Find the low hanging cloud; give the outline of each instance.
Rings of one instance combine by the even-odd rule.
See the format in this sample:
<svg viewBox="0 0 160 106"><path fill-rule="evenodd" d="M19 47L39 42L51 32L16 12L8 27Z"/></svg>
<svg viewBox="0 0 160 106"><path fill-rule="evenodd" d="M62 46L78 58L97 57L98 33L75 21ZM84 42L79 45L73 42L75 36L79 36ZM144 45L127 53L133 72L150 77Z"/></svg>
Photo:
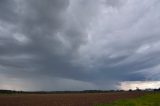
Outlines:
<svg viewBox="0 0 160 106"><path fill-rule="evenodd" d="M73 90L96 89L116 89L119 85L120 82L127 81L132 81L159 80L159 68L160 60L159 56L160 48L159 50L160 40L160 12L159 14L160 4L159 0L112 0L44 0L1 0L0 3L0 73L0 88L6 89L37 90Z"/></svg>

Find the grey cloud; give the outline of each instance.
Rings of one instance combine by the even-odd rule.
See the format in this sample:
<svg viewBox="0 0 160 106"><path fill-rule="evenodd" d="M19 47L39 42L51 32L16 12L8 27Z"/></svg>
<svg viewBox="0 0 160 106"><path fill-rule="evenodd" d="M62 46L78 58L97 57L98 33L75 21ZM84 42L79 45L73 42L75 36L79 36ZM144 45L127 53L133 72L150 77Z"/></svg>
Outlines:
<svg viewBox="0 0 160 106"><path fill-rule="evenodd" d="M141 80L145 80L144 76L142 75L138 75L137 79L134 74L133 76L129 74L135 71L146 68L159 64L159 60L157 54L159 53L159 49L157 47L155 50L148 48L147 51L143 51L144 53L146 52L149 54L140 54L135 52L143 45L147 44L152 45L153 42L159 42L159 32L157 28L154 28L158 26L157 25L156 23L160 23L158 19L159 15L156 11L159 7L150 8L153 7L150 5L158 5L156 0L150 3L148 0L147 2L143 1L138 5L130 5L133 7L126 7L131 3L138 3L136 2L131 1L127 3L125 8L121 8L117 15L117 11L113 12L111 10L112 16L113 17L105 15L100 16L101 21L102 19L102 24L97 27L96 31L92 37L93 40L86 45L82 48L82 55L86 54L90 54L86 56L81 61L85 62L90 64L90 66L97 70L101 70L103 74L104 72L108 78L107 74L112 77L114 77L126 80L127 76L131 76L129 80L134 80L132 79ZM146 8L139 9L139 11L135 11L135 13L137 14L133 16L131 10L132 12L134 8L138 8L140 6L144 7L145 4ZM136 15L139 14L142 13L146 15L138 17ZM108 24L103 23L104 21L104 19L106 23L108 22ZM132 20L137 20L135 24L135 21L130 21ZM109 33L107 28L111 29L110 30ZM98 28L101 28L99 32L99 30L97 31ZM117 19L115 24L115 22L116 21L112 19ZM153 16L155 19L157 20L153 20ZM99 26L103 25L103 28ZM154 26L149 26L152 24ZM110 10L107 11L110 13ZM151 61L151 60L155 60L156 61ZM100 67L100 69L96 68ZM154 31L152 30L155 29ZM152 46L150 47L153 48Z"/></svg>
<svg viewBox="0 0 160 106"><path fill-rule="evenodd" d="M105 0L106 5L110 7L110 6L113 7L119 7L125 2L123 1L127 2L127 0Z"/></svg>
<svg viewBox="0 0 160 106"><path fill-rule="evenodd" d="M4 38L7 40L2 39L3 45L1 45L2 57L15 57L17 58L8 58L10 59L1 58L1 64L3 67L7 67L7 69L3 70L2 69L2 73L8 74L14 77L21 78L25 78L27 77L32 78L38 76L42 76L65 77L71 77L74 79L81 79L81 77L85 77L86 75L79 71L83 69L79 66L75 66L70 63L73 58L75 53L79 46L83 41L83 32L75 26L65 21L72 21L71 16L69 20L64 18L71 13L65 13L69 5L69 1L61 1L41 1L37 3L36 1L22 1L24 7L19 7L23 13L19 12L20 20L18 20L15 29L17 31L8 34L13 34L8 38ZM30 41L26 44L22 44L18 42L14 39L14 33L19 35L24 34L22 35ZM22 55L20 54L31 56L31 58L23 59L24 58L17 59L18 55ZM11 25L14 23L10 23Z"/></svg>
<svg viewBox="0 0 160 106"><path fill-rule="evenodd" d="M12 1L6 0L2 0L0 3L0 67L0 73L4 80L10 77L6 84L11 85L20 83L22 86L16 89L22 89L27 86L22 84L24 82L28 83L28 90L35 90L39 88L39 90L64 90L97 89L113 89L117 87L118 82L130 80L140 80L142 81L147 79L146 75L151 79L149 71L140 71L143 70L148 70L152 67L159 65L159 33L160 18L159 9L160 2L157 0L141 0L143 1L133 0L128 1L122 0L54 0L21 0L23 1L17 0ZM0 87L4 87L5 82L0 81ZM16 79L15 82L9 83L10 79ZM107 8L112 7L114 8Z"/></svg>
<svg viewBox="0 0 160 106"><path fill-rule="evenodd" d="M13 20L17 19L17 15L15 10L14 12L16 5L14 1L14 0L13 1L5 0L1 0L0 3L0 13L1 15L0 16L1 20L8 21L15 21Z"/></svg>

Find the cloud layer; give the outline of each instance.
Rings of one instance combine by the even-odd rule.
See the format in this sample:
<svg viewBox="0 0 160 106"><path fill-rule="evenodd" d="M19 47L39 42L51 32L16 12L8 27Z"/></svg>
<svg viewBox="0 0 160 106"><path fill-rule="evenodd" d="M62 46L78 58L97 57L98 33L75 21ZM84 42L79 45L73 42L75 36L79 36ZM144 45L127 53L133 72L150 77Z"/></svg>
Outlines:
<svg viewBox="0 0 160 106"><path fill-rule="evenodd" d="M159 80L160 73L159 69L160 61L160 48L159 50L160 42L160 12L159 14L160 6L160 1L158 0L100 0L37 0L1 0L0 3L0 76L0 88L34 90L73 90L96 89L116 89L120 82L127 81Z"/></svg>

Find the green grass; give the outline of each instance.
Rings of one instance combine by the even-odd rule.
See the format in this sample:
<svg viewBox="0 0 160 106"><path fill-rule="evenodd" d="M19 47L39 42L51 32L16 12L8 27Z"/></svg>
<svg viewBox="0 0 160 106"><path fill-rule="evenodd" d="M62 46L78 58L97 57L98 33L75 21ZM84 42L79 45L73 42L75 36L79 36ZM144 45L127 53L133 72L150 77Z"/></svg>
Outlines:
<svg viewBox="0 0 160 106"><path fill-rule="evenodd" d="M144 96L137 98L133 99L129 99L119 100L109 104L99 104L95 106L160 106L160 93L151 93L153 94L148 94Z"/></svg>

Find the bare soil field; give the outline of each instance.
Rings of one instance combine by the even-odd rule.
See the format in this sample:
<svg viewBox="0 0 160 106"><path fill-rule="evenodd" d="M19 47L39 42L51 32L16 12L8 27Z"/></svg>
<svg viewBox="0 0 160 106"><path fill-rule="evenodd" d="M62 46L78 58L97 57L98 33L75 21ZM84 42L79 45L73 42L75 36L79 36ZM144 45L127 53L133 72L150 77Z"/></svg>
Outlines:
<svg viewBox="0 0 160 106"><path fill-rule="evenodd" d="M111 102L115 100L127 98L131 98L138 97L144 95L144 93L140 92L115 92L113 93L91 93L73 94L29 94L5 95L0 95L0 106L94 106L95 104L102 103L107 103Z"/></svg>

